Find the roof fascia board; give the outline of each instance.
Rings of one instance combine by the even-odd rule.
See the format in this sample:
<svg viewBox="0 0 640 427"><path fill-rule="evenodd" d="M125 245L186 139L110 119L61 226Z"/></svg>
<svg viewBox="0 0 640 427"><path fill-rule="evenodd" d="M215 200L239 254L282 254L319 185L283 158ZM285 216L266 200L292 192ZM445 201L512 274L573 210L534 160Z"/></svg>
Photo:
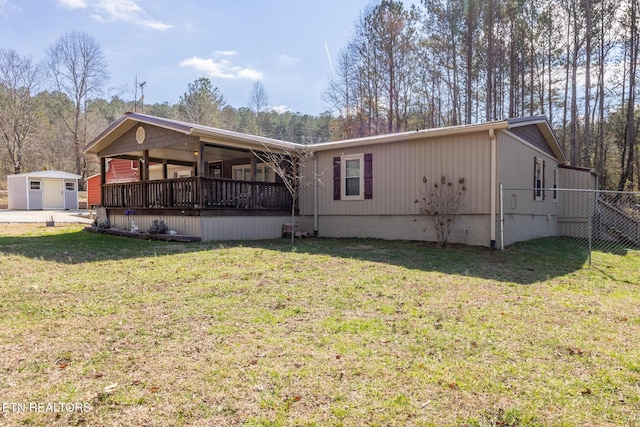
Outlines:
<svg viewBox="0 0 640 427"><path fill-rule="evenodd" d="M383 135L360 138L356 139L314 144L313 151L323 151L344 148L357 147L375 144L380 144L414 140L418 139L439 137L487 131L491 129L497 130L504 129L508 129L508 121L500 121L498 122L491 122L479 124L421 130L414 132L407 132Z"/></svg>

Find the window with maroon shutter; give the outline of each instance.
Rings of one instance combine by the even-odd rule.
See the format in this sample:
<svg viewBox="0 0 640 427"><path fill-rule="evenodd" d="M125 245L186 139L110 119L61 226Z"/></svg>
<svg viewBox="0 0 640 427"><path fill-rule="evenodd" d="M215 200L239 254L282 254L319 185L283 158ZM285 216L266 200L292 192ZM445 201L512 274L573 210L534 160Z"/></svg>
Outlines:
<svg viewBox="0 0 640 427"><path fill-rule="evenodd" d="M372 199L373 195L373 182L372 159L372 154L367 152L364 156L364 199Z"/></svg>
<svg viewBox="0 0 640 427"><path fill-rule="evenodd" d="M340 200L341 196L341 157L333 157L333 172L334 176L333 183L333 200Z"/></svg>
<svg viewBox="0 0 640 427"><path fill-rule="evenodd" d="M544 167L545 163L544 160L534 156L534 171L533 192L534 200L539 201L544 200L544 193L543 189L544 187Z"/></svg>
<svg viewBox="0 0 640 427"><path fill-rule="evenodd" d="M545 177L545 160L543 160L542 163L542 199L544 202L546 194L545 193L544 188L546 188Z"/></svg>
<svg viewBox="0 0 640 427"><path fill-rule="evenodd" d="M334 200L344 200L342 201L354 200L373 199L373 164L371 152L364 154L351 154L333 158L334 180Z"/></svg>

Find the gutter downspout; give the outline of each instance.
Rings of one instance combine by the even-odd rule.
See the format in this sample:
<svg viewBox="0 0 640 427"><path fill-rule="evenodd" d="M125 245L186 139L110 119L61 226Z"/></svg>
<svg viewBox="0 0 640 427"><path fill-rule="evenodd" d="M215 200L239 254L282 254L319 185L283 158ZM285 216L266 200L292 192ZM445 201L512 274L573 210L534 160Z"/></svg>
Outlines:
<svg viewBox="0 0 640 427"><path fill-rule="evenodd" d="M319 194L318 185L318 160L314 153L313 159L314 157L314 199L313 203L314 205L313 232L313 236L316 237L318 236L318 198Z"/></svg>
<svg viewBox="0 0 640 427"><path fill-rule="evenodd" d="M495 249L496 243L496 202L497 180L497 143L494 129L489 129L489 135L491 143L490 173L490 240L490 248L492 252Z"/></svg>

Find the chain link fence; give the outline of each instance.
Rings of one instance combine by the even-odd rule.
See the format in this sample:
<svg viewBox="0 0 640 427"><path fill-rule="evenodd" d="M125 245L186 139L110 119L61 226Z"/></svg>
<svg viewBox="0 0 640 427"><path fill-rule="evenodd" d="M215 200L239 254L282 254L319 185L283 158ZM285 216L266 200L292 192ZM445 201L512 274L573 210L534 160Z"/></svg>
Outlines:
<svg viewBox="0 0 640 427"><path fill-rule="evenodd" d="M548 188L529 189L503 188L500 195L500 242L503 249L516 244L534 253L545 253L551 250L561 256L582 259L590 265L597 265L599 257L603 254L616 254L623 255L632 250L640 250L640 192L625 192Z"/></svg>

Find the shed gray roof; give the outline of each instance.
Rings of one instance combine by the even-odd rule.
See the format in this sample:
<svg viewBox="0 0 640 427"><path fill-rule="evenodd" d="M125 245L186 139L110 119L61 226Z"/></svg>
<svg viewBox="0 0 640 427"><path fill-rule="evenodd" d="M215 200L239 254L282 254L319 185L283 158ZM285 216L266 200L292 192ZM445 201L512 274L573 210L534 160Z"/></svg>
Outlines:
<svg viewBox="0 0 640 427"><path fill-rule="evenodd" d="M81 176L62 171L50 170L45 170L41 171L37 171L18 174L13 175L9 175L8 178L21 176L26 177L42 178L61 179L80 179Z"/></svg>

